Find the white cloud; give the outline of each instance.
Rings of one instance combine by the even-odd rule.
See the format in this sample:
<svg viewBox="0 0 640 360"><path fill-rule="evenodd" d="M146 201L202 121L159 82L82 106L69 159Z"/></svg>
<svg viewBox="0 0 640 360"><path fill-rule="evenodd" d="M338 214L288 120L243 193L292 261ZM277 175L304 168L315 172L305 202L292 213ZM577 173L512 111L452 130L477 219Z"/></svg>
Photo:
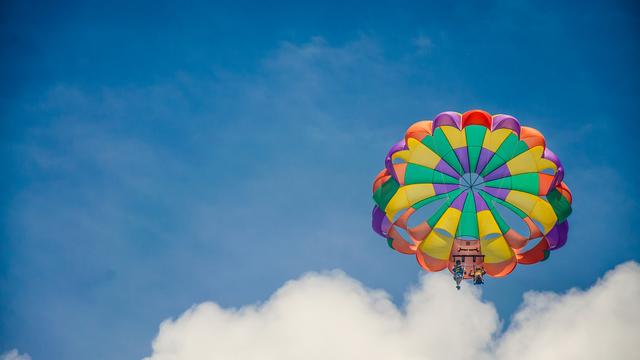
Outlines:
<svg viewBox="0 0 640 360"><path fill-rule="evenodd" d="M164 320L153 344L153 354L146 360L237 359L443 359L583 359L623 358L635 355L634 338L640 331L640 313L634 303L640 296L640 266L633 261L619 266L586 291L572 290L565 294L528 292L511 325L503 334L499 332L500 320L493 304L482 301L480 291L468 285L458 292L452 285L452 280L444 274L425 275L419 286L409 292L402 308L395 306L385 292L367 289L360 283L339 271L309 274L285 284L264 304L227 310L211 302L194 306L175 320Z"/></svg>
<svg viewBox="0 0 640 360"><path fill-rule="evenodd" d="M636 262L628 262L607 273L604 278L587 291L572 290L563 295L547 292L543 293L531 292L525 294L521 309L515 315L513 324L501 339L497 353L502 358L508 359L515 354L519 354L518 359L609 359L636 358L640 352L637 346L637 342L640 331L640 313L637 302L640 297L640 268Z"/></svg>
<svg viewBox="0 0 640 360"><path fill-rule="evenodd" d="M12 350L0 355L0 360L31 360L31 357L27 354L26 353L21 355L18 351L17 349Z"/></svg>
<svg viewBox="0 0 640 360"><path fill-rule="evenodd" d="M432 39L429 37L422 34L413 40L413 42L419 54L425 54L432 48L433 44Z"/></svg>

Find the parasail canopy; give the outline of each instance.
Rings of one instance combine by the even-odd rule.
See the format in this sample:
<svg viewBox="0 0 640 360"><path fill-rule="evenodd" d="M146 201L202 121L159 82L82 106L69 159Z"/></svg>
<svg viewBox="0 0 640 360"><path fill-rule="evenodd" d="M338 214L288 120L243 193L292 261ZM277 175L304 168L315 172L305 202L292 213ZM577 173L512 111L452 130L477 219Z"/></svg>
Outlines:
<svg viewBox="0 0 640 360"><path fill-rule="evenodd" d="M452 112L441 113L432 121L421 121L410 126L402 140L392 146L385 159L385 168L376 177L373 184L373 198L376 204L373 209L372 222L374 231L387 239L390 247L401 253L415 255L419 264L428 271L451 270L458 260L466 267L465 277L471 277L474 269L481 267L489 276L502 277L510 273L519 264L533 264L547 259L550 252L564 246L569 232L567 218L571 212L572 193L563 181L564 169L558 157L547 148L544 136L535 129L521 125L517 119L508 115L492 115L480 110L473 110L463 114Z"/></svg>

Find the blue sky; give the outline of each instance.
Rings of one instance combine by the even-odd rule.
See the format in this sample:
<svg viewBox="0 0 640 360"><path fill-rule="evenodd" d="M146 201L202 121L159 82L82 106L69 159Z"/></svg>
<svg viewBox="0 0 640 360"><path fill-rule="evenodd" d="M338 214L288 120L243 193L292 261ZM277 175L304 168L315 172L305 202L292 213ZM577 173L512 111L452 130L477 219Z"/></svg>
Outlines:
<svg viewBox="0 0 640 360"><path fill-rule="evenodd" d="M310 271L340 269L372 288L385 289L400 303L406 290L418 282L420 270L413 258L394 253L370 228L370 182L383 165L384 154L410 124L447 110L464 111L475 108L513 115L544 133L552 150L562 158L575 201L568 244L540 266L520 267L508 278L487 281L482 297L495 303L501 317L508 320L527 290L565 291L572 287L586 287L620 262L639 259L637 191L638 168L635 114L639 92L638 8L630 2L611 1L541 4L521 0L419 4L410 2L287 4L265 6L260 3L196 3L191 6L165 2L4 3L0 12L0 101L2 161L2 231L0 241L0 352L17 348L37 359L136 359L147 355L160 322L208 299L228 307L263 301L284 282Z"/></svg>

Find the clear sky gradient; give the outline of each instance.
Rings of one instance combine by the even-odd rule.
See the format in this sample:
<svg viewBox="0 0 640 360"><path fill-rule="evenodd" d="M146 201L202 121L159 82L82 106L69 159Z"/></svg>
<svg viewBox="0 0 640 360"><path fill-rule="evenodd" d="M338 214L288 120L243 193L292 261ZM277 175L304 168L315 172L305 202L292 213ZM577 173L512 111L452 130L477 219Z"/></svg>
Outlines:
<svg viewBox="0 0 640 360"><path fill-rule="evenodd" d="M638 215L639 146L637 141L639 84L638 7L630 1L538 2L534 1L332 2L277 4L238 2L169 3L165 2L48 2L4 1L0 9L0 85L2 221L0 244L0 353L16 347L36 359L136 359L148 355L160 321L178 315L193 304L208 300L235 307L262 301L285 282L310 271L338 268L372 288L383 288L399 302L422 272L412 257L395 253L370 229L371 182L382 166L387 150L413 122L450 110L463 112L475 108L512 115L545 133L549 147L562 159L575 201L568 244L538 266L520 266L508 278L486 281L483 297L495 303L501 317L508 320L528 289L562 291L590 285L607 270L626 260L639 260Z"/></svg>

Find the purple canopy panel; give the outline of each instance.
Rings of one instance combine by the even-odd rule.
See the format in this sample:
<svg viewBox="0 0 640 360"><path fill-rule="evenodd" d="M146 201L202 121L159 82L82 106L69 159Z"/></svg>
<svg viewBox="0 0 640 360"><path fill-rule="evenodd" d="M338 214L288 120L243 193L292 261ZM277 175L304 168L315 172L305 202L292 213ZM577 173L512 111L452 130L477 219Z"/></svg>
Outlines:
<svg viewBox="0 0 640 360"><path fill-rule="evenodd" d="M554 250L564 246L567 240L569 227L567 220L563 222L555 225L549 232L546 236L547 241L549 245L550 250Z"/></svg>
<svg viewBox="0 0 640 360"><path fill-rule="evenodd" d="M457 179L459 179L460 175L445 161L442 158L438 163L435 169L435 170L453 177Z"/></svg>
<svg viewBox="0 0 640 360"><path fill-rule="evenodd" d="M545 149L542 157L554 163L557 167L557 171L552 182L550 189L555 187L561 183L564 177L564 168L559 158L550 149L546 148Z"/></svg>
<svg viewBox="0 0 640 360"><path fill-rule="evenodd" d="M487 187L486 187L482 190L493 196L502 200L505 200L510 191L511 190L506 189Z"/></svg>
<svg viewBox="0 0 640 360"><path fill-rule="evenodd" d="M483 147L481 150L478 162L476 166L476 168L475 173L480 174L484 168L488 163L495 153Z"/></svg>
<svg viewBox="0 0 640 360"><path fill-rule="evenodd" d="M385 216L384 212L376 205L373 209L372 214L372 227L375 232L382 236L386 236L385 235L382 230L382 223Z"/></svg>
<svg viewBox="0 0 640 360"><path fill-rule="evenodd" d="M392 227L392 223L391 223L386 215L383 218L381 226L381 229L385 237L387 237L390 229Z"/></svg>
<svg viewBox="0 0 640 360"><path fill-rule="evenodd" d="M486 176L484 178L485 181L488 181L497 179L507 177L511 175L510 171L507 165L505 164L504 164L499 167L491 172Z"/></svg>
<svg viewBox="0 0 640 360"><path fill-rule="evenodd" d="M462 147L454 150L454 151L462 166L465 173L469 173L469 160L468 156L467 147Z"/></svg>
<svg viewBox="0 0 640 360"><path fill-rule="evenodd" d="M474 199L475 203L476 211L478 212L486 210L489 210L489 208L485 201L484 200L477 192L473 192Z"/></svg>
<svg viewBox="0 0 640 360"><path fill-rule="evenodd" d="M392 157L393 154L399 151L406 150L406 144L404 139L403 139L392 146L387 155L385 159L385 166L388 171L397 182L399 182L397 175L393 166L393 162Z"/></svg>
<svg viewBox="0 0 640 360"><path fill-rule="evenodd" d="M463 210L465 199L466 201L467 192L463 192L454 200L450 207L453 208L457 209L461 211Z"/></svg>
<svg viewBox="0 0 640 360"><path fill-rule="evenodd" d="M444 126L453 126L459 129L461 128L461 114L454 112L448 111L450 112L444 112L437 115L433 121L433 127L434 131L437 127Z"/></svg>
<svg viewBox="0 0 640 360"><path fill-rule="evenodd" d="M451 184L433 184L435 195L439 195L441 194L450 192L459 188L459 185Z"/></svg>
<svg viewBox="0 0 640 360"><path fill-rule="evenodd" d="M513 130L519 137L520 131L521 127L519 121L515 118L509 115L497 115L493 117L493 122L492 131L498 129L504 128Z"/></svg>

